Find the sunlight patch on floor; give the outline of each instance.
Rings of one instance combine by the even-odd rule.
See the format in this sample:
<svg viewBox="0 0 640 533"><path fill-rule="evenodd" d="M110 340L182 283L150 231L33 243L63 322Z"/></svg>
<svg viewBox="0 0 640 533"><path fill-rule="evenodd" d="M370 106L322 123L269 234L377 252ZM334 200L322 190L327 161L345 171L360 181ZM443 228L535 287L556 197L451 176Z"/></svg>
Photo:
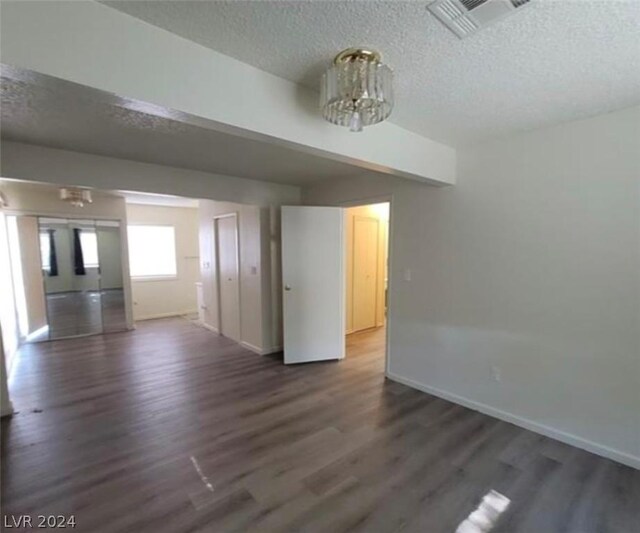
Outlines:
<svg viewBox="0 0 640 533"><path fill-rule="evenodd" d="M487 533L492 529L500 516L508 507L510 503L510 499L494 490L490 490L483 498L479 506L456 528L456 533Z"/></svg>

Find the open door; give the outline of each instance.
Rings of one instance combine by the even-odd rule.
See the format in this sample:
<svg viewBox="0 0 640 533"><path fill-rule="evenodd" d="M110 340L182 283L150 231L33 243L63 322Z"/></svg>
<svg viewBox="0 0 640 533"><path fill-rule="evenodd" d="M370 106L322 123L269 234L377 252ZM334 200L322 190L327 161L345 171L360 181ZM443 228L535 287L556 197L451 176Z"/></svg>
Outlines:
<svg viewBox="0 0 640 533"><path fill-rule="evenodd" d="M283 322L284 328L284 364L299 363L343 358L345 353L345 289L343 209L335 207L312 207L286 206L282 209Z"/></svg>

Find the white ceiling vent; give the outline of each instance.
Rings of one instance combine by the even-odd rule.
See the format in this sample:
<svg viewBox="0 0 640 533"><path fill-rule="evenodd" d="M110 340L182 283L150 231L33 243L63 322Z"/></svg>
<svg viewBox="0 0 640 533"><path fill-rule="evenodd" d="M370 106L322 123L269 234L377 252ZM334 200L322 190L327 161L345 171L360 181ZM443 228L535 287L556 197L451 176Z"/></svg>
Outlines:
<svg viewBox="0 0 640 533"><path fill-rule="evenodd" d="M435 0L427 8L443 23L460 38L465 38L499 19L520 9L529 4L532 0Z"/></svg>

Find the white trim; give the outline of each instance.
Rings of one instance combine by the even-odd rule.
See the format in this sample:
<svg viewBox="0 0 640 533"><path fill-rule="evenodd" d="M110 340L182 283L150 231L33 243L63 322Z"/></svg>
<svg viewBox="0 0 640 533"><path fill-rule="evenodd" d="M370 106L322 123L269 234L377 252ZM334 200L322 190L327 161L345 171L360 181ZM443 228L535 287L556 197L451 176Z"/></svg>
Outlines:
<svg viewBox="0 0 640 533"><path fill-rule="evenodd" d="M40 210L3 208L4 215L13 216L19 216L23 215L49 219L76 220L67 213L63 214L56 212L51 213L47 212L44 213ZM100 221L116 222L121 226L126 226L126 219L121 217L98 215L91 215L91 220ZM7 178L2 178L3 181L12 181L16 183L28 184L35 183L41 183L24 180L7 180Z"/></svg>
<svg viewBox="0 0 640 533"><path fill-rule="evenodd" d="M207 329L217 334L220 334L218 328L215 327L204 322L199 322L199 325L206 329Z"/></svg>
<svg viewBox="0 0 640 533"><path fill-rule="evenodd" d="M147 282L168 281L176 281L179 279L177 275L159 275L155 276L131 276L131 282Z"/></svg>
<svg viewBox="0 0 640 533"><path fill-rule="evenodd" d="M147 315L139 317L134 317L134 321L141 321L173 317L178 317L191 314L197 314L197 310L193 310L189 311L179 311Z"/></svg>
<svg viewBox="0 0 640 533"><path fill-rule="evenodd" d="M234 211L232 212L226 213L224 214L214 215L214 219L228 218L231 217L238 216L238 211Z"/></svg>
<svg viewBox="0 0 640 533"><path fill-rule="evenodd" d="M2 408L0 413L0 417L10 416L14 413L14 409L12 401L9 398L7 401L3 403Z"/></svg>
<svg viewBox="0 0 640 533"><path fill-rule="evenodd" d="M240 345L249 350L260 355L266 355L282 351L282 346L275 346L268 349L263 349L245 341L240 341Z"/></svg>
<svg viewBox="0 0 640 533"><path fill-rule="evenodd" d="M340 257L340 273L339 277L341 286L340 285L340 290L342 297L342 305L339 311L340 317L342 343L341 344L342 352L339 358L341 360L346 358L346 315L347 293L347 282L346 278L347 272L346 228L345 223L346 213L346 209L340 209L340 242L339 244L341 252Z"/></svg>
<svg viewBox="0 0 640 533"><path fill-rule="evenodd" d="M433 387L420 383L411 379L400 376L387 371L386 377L397 382L455 403L537 433L629 466L636 469L640 469L640 457L635 456L557 429L513 414L467 398Z"/></svg>
<svg viewBox="0 0 640 533"><path fill-rule="evenodd" d="M239 344L245 348L260 355L264 355L264 351L260 348L252 344L245 341L240 341Z"/></svg>
<svg viewBox="0 0 640 533"><path fill-rule="evenodd" d="M44 326L43 326L37 330L29 334L25 337L23 339L24 342L30 342L35 338L43 334L50 329L48 324Z"/></svg>

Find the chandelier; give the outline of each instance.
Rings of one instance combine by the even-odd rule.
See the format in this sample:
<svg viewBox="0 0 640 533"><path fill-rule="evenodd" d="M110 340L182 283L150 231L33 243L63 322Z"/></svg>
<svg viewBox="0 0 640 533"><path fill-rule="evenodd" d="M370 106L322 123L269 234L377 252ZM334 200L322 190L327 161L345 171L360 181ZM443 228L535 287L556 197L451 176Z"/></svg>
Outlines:
<svg viewBox="0 0 640 533"><path fill-rule="evenodd" d="M91 191L86 189L72 188L59 188L59 194L60 200L67 201L72 205L76 207L83 207L85 203L92 203Z"/></svg>
<svg viewBox="0 0 640 533"><path fill-rule="evenodd" d="M363 127L378 123L388 118L393 106L393 97L392 84L393 72L389 67L381 62L381 55L376 51L357 48L350 48L339 53L335 58L333 64L322 77L321 90L321 107L324 119L334 124L347 127L354 132L362 131Z"/></svg>

